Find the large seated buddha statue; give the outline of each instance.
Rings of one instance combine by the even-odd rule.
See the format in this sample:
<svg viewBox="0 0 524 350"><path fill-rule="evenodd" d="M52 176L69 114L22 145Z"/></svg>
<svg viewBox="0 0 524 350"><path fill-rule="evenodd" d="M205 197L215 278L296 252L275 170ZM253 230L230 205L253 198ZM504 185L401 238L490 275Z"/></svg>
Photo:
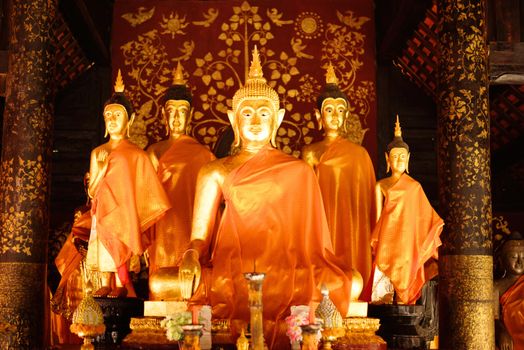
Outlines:
<svg viewBox="0 0 524 350"><path fill-rule="evenodd" d="M92 221L86 260L87 266L90 270L103 272L102 287L93 294L99 297L107 296L111 297L136 296L128 272L128 264L132 256L142 254L151 242L147 230L171 207L147 153L128 140L129 129L133 122L134 116L132 105L124 94L124 86L120 71L119 70L115 87L115 92L105 104L103 113L107 135L109 135L109 141L97 147L91 152L90 175L88 193L92 201L91 211Z"/></svg>
<svg viewBox="0 0 524 350"><path fill-rule="evenodd" d="M182 65L178 63L174 78L174 85L167 90L162 99L162 115L167 131L168 139L154 144L149 147L147 152L157 172L158 177L172 205L166 213L154 226L152 244L149 248L149 270L150 300L173 300L181 297L170 281L175 273L174 268L180 260L190 240L192 216L197 175L202 166L215 158L208 148L186 134L187 126L193 111L191 106L192 98L191 93L183 78Z"/></svg>
<svg viewBox="0 0 524 350"><path fill-rule="evenodd" d="M182 274L200 261L202 265L202 276L200 285L189 302L196 304L211 304L214 318L249 321L248 288L244 273L256 271L266 273L263 288L263 309L265 338L270 349L283 349L289 346L284 319L290 314L290 307L321 300L320 286L324 283L330 291L330 295L340 312L345 315L348 309L351 291L351 270L347 275L339 266L339 260L334 256L320 191L314 172L307 164L274 148L277 130L284 117L284 109L280 109L278 95L267 83L264 76L256 47L246 83L233 96L232 109L227 113L235 134L234 146L239 146L237 154L210 162L202 168L198 176L190 248L185 255L180 268ZM215 216L222 202L225 206L215 231Z"/></svg>
<svg viewBox="0 0 524 350"><path fill-rule="evenodd" d="M419 297L424 283L437 275L438 269L436 260L438 256L438 248L441 244L440 235L443 228L444 222L432 207L419 183L407 174L410 154L408 145L403 141L399 122L397 117L394 138L387 146L387 151L385 155L387 164L387 173L391 168L391 175L378 181L376 185L377 216L378 220L371 237L375 265L372 301L379 303L392 303L395 293L399 302L406 304L414 304Z"/></svg>
<svg viewBox="0 0 524 350"><path fill-rule="evenodd" d="M333 66L329 64L326 76L326 84L318 98L315 112L319 126L325 133L323 140L304 147L302 151L302 157L316 172L321 190L332 241L335 254L343 259L343 267L347 272L353 268L360 272L364 281L368 281L371 270L371 256L370 237L372 226L375 222L375 174L372 162L365 148L348 140L346 136L345 126L349 115L349 101L346 95L340 90Z"/></svg>

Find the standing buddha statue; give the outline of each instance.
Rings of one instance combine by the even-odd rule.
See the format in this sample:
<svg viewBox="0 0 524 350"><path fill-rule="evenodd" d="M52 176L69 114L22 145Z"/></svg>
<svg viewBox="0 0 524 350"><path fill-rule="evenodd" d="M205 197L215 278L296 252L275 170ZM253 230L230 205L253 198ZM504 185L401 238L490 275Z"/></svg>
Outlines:
<svg viewBox="0 0 524 350"><path fill-rule="evenodd" d="M308 304L312 299L320 301L321 296L319 288L322 283L326 284L339 311L346 315L350 298L351 279L336 265L323 208L321 194L314 172L307 164L274 148L276 132L284 117L284 109L280 109L278 95L267 83L263 74L256 46L246 83L233 96L232 109L227 113L235 134L234 146L240 148L236 154L210 162L202 168L198 177L190 247L184 256L180 269L181 273L202 262L202 277L200 285L190 301L196 304L211 304L214 318L249 321L250 317L248 298L248 289L244 273L253 272L255 263L257 272L265 273L263 292L264 337L270 349L281 349L290 345L285 333L284 319L289 314L290 306ZM223 201L225 206L216 231L214 231L216 214Z"/></svg>
<svg viewBox="0 0 524 350"><path fill-rule="evenodd" d="M150 259L149 271L150 275L150 300L163 299L173 299L170 295L170 289L163 275L173 273L168 269L158 269L173 267L177 264L188 245L191 232L191 224L197 175L202 166L215 158L208 148L186 134L187 126L193 111L191 106L192 96L183 78L182 66L179 61L176 69L174 79L174 85L168 89L162 99L162 107L161 112L165 122L168 139L154 144L149 147L147 152L157 172L158 177L168 197L173 205L160 220L154 226L154 235L152 243L148 250Z"/></svg>
<svg viewBox="0 0 524 350"><path fill-rule="evenodd" d="M120 70L115 85L115 92L105 104L103 113L107 135L109 135L109 141L97 147L91 152L90 175L88 193L92 201L92 223L86 260L88 269L103 272L102 287L92 295L99 297L106 296L111 297L136 296L128 274L128 263L132 256L142 254L151 242L147 230L171 207L146 152L128 140L129 129L133 122L134 116L132 105L124 94L124 86Z"/></svg>
<svg viewBox="0 0 524 350"><path fill-rule="evenodd" d="M408 145L403 141L399 122L397 117L393 141L388 144L386 153L387 173L391 168L391 176L380 180L376 183L377 223L371 235L371 243L374 253L376 269L374 273L373 293L372 302L392 302L393 288L401 302L413 305L418 298L424 283L437 275L438 271L436 260L438 256L438 248L441 244L440 235L444 225L443 221L431 206L420 184L407 174L410 154Z"/></svg>
<svg viewBox="0 0 524 350"><path fill-rule="evenodd" d="M496 308L495 313L495 327L496 341L497 345L500 350L510 350L508 349L520 350L524 350L524 237L518 232L512 232L504 242L496 255L500 260L501 264L504 269L504 275L499 279L494 281L494 290L496 295L494 299Z"/></svg>
<svg viewBox="0 0 524 350"><path fill-rule="evenodd" d="M346 137L344 126L349 114L349 102L347 96L340 90L333 66L329 64L326 76L326 84L317 100L318 107L315 111L319 126L324 129L325 133L323 140L304 147L302 151L302 157L316 172L321 190L333 246L336 255L342 258L344 271L349 271L353 268L360 272L365 283L369 278L372 264L371 259L370 236L372 226L375 222L375 198L374 194L375 182L375 174L372 162L365 148L350 141Z"/></svg>

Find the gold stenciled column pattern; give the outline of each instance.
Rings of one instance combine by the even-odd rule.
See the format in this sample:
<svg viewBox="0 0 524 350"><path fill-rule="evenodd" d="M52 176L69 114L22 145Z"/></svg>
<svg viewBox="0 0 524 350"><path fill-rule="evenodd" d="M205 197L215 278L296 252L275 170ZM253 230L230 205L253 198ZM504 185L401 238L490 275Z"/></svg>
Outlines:
<svg viewBox="0 0 524 350"><path fill-rule="evenodd" d="M52 90L54 60L50 34L52 17L56 6L54 1L44 0L21 0L11 2L9 13L10 28L6 101L3 129L0 186L0 325L5 331L0 332L0 344L3 349L32 349L44 347L46 336L45 307L45 294L47 242L49 223L49 166L52 142Z"/></svg>
<svg viewBox="0 0 524 350"><path fill-rule="evenodd" d="M440 211L445 222L440 253L440 285L439 289L440 311L440 349L494 349L494 325L492 303L491 208L488 91L488 78L485 3L479 0L439 0L438 5L440 19L439 28L440 36L438 110L438 136L439 140L438 161L440 189Z"/></svg>

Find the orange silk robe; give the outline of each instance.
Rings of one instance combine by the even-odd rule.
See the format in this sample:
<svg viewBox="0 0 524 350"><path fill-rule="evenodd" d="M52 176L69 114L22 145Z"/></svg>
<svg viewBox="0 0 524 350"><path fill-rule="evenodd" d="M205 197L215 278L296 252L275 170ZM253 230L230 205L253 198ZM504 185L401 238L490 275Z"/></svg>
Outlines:
<svg viewBox="0 0 524 350"><path fill-rule="evenodd" d="M524 274L516 281L514 285L505 292L500 299L500 304L502 308L502 320L513 340L513 350L524 350Z"/></svg>
<svg viewBox="0 0 524 350"><path fill-rule="evenodd" d="M92 202L92 214L96 216L96 227L98 238L110 254L118 270L120 279L125 283L127 275L126 263L133 254L142 254L150 243L150 237L146 232L170 207L169 202L148 156L144 151L134 144L127 140L123 140L108 156L108 167L105 176L101 181Z"/></svg>
<svg viewBox="0 0 524 350"><path fill-rule="evenodd" d="M371 230L376 220L375 195L375 174L372 162L365 148L343 138L338 138L328 148L320 158L316 171L321 190L335 254L343 259L343 268L347 271L353 268L357 269L362 275L365 284L370 277L372 263L370 240Z"/></svg>
<svg viewBox="0 0 524 350"><path fill-rule="evenodd" d="M216 157L205 147L189 136L181 135L160 158L157 174L168 197L171 201L172 207L155 225L153 242L149 249L150 257L150 273L161 267L175 266L179 259L187 248L190 240L192 215L197 176L201 167Z"/></svg>
<svg viewBox="0 0 524 350"><path fill-rule="evenodd" d="M424 264L432 257L438 259L438 248L441 244L440 235L444 225L443 221L431 206L420 184L408 175L404 173L397 183L387 191L383 208L381 215L372 233L371 242L375 255L375 264L391 281L401 301L407 304L413 304L418 299L422 287L426 280L435 277L425 273Z"/></svg>
<svg viewBox="0 0 524 350"><path fill-rule="evenodd" d="M231 172L225 180L222 189L225 202L225 207L211 251L212 269L203 269L202 282L192 301L196 303L208 303L212 305L214 318L239 319L249 321L248 295L247 282L243 274L253 271L256 261L256 271L267 274L263 283L263 305L265 338L270 348L281 349L274 343L290 345L284 331L279 333L277 323L288 316L292 305L308 304L312 298L320 301L320 285L324 282L330 291L330 296L344 316L348 307L351 281L340 268L333 253L318 184L314 172L306 163L268 146L251 159Z"/></svg>

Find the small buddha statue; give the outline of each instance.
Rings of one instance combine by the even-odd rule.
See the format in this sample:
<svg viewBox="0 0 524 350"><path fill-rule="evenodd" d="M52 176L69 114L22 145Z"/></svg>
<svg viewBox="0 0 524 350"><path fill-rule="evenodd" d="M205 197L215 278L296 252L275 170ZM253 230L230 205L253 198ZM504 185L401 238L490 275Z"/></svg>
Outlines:
<svg viewBox="0 0 524 350"><path fill-rule="evenodd" d="M439 237L444 225L443 221L431 206L420 184L407 174L410 154L408 145L403 141L400 125L397 117L393 141L388 144L385 156L387 164L387 172L391 171L391 175L378 181L376 185L377 223L371 235L371 245L374 252L375 266L372 301L378 303L392 303L394 291L401 303L413 305L418 298L425 282L436 276L437 272L438 247L442 244Z"/></svg>
<svg viewBox="0 0 524 350"><path fill-rule="evenodd" d="M518 232L512 232L495 254L504 270L503 276L499 279L494 281L494 299L496 308L495 313L495 326L496 344L500 350L513 349L517 350L524 349L524 237Z"/></svg>
<svg viewBox="0 0 524 350"><path fill-rule="evenodd" d="M90 175L88 193L92 201L91 213L92 221L86 260L88 269L103 272L102 287L92 294L96 297L120 297L136 295L128 274L128 263L132 257L143 253L151 241L147 231L170 207L169 202L148 156L143 150L128 140L129 129L134 119L133 107L124 93L123 80L119 69L115 87L115 92L105 104L103 113L107 135L109 135L109 141L97 147L91 152Z"/></svg>
<svg viewBox="0 0 524 350"><path fill-rule="evenodd" d="M325 210L334 250L336 255L342 259L342 266L345 271L358 270L361 274L364 281L368 281L371 270L371 249L369 243L372 226L375 222L375 199L374 195L375 181L375 174L372 162L365 148L348 140L346 136L345 124L349 114L349 101L346 95L340 90L333 66L329 64L326 75L326 84L318 97L315 112L319 127L325 131L323 140L304 147L302 151L302 158L315 170L321 190Z"/></svg>
<svg viewBox="0 0 524 350"><path fill-rule="evenodd" d="M235 154L210 162L202 168L198 176L190 247L180 267L181 274L198 264L202 265L202 278L199 286L190 303L211 305L214 318L246 322L250 319L248 289L244 273L252 272L256 260L256 272L265 273L263 292L264 337L270 349L281 349L290 346L285 332L284 319L292 305L302 305L321 298L319 287L324 282L331 292L331 298L341 313L346 314L351 290L350 279L337 265L333 252L319 188L314 172L307 164L274 148L276 134L285 112L280 106L278 95L268 84L264 78L256 46L246 83L233 95L232 108L227 113L235 134L234 144L239 150ZM225 204L222 214L216 226L215 219L221 203Z"/></svg>
<svg viewBox="0 0 524 350"><path fill-rule="evenodd" d="M172 206L154 226L152 244L149 248L149 270L150 300L173 300L181 297L176 292L176 288L172 288L173 283L172 279L178 277L178 272L175 267L182 257L190 239L194 197L198 173L202 166L215 158L208 148L186 134L187 126L193 112L191 105L192 99L191 93L183 78L182 66L179 62L175 71L173 85L165 93L162 99L162 107L161 112L166 128L168 139L151 145L147 150L149 156L165 191L171 202Z"/></svg>

